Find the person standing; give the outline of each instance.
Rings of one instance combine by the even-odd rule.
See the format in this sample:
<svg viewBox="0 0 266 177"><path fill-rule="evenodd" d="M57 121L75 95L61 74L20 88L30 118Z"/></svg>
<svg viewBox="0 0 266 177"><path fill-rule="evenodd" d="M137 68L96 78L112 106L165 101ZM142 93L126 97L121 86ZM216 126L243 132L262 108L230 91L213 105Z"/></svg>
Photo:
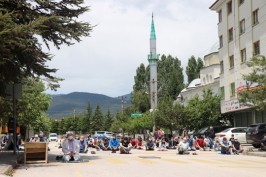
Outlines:
<svg viewBox="0 0 266 177"><path fill-rule="evenodd" d="M73 134L72 132L68 132L67 137L67 138L64 142L62 149L62 150L64 154L64 159L66 162L71 161L78 161L80 158L79 152L80 150L79 141L73 138Z"/></svg>

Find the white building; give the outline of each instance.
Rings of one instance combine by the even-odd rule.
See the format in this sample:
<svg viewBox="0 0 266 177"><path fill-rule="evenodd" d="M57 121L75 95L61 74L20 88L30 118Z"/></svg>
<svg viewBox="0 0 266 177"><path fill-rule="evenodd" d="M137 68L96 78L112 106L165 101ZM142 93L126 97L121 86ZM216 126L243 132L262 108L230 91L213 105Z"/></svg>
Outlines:
<svg viewBox="0 0 266 177"><path fill-rule="evenodd" d="M211 5L210 9L218 13L218 34L220 47L219 48L219 56L221 69L220 78L220 85L223 97L221 104L221 109L222 113L235 112L234 121L234 126L247 126L254 123L266 122L266 111L262 112L258 112L254 109L240 104L237 98L237 90L246 86L246 81L242 79L243 74L248 74L250 70L245 63L248 60L254 55L266 55L266 0L217 0Z"/></svg>
<svg viewBox="0 0 266 177"><path fill-rule="evenodd" d="M199 98L202 98L203 90L210 89L215 93L213 94L219 94L219 83L220 67L218 55L217 46L214 46L208 55L204 56L204 66L200 71L200 78L196 79L191 82L187 88L183 89L177 98L176 102L181 102L186 107L189 101L189 100L196 96L199 96Z"/></svg>

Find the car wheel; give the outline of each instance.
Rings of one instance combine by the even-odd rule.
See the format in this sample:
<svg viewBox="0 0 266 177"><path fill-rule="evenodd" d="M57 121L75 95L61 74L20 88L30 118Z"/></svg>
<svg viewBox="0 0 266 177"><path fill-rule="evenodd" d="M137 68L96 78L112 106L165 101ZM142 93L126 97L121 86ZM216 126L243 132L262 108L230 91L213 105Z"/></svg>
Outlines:
<svg viewBox="0 0 266 177"><path fill-rule="evenodd" d="M260 148L260 144L253 144L252 143L253 147L258 148Z"/></svg>

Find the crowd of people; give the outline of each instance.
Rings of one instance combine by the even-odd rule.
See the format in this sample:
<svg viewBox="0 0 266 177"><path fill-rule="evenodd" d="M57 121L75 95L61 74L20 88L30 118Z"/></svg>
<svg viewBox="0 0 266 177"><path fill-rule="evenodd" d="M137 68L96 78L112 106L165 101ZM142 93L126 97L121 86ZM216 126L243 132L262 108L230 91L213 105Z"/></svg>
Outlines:
<svg viewBox="0 0 266 177"><path fill-rule="evenodd" d="M84 136L76 136L76 138L73 137L73 133L70 132L62 143L62 150L64 154L64 161L74 161L80 159L80 153L87 153L89 149L91 153L96 153L93 149L100 151L110 151L115 154L118 150L122 154L130 154L132 149L141 149L149 151L166 151L170 149L176 149L178 154L190 154L197 155L196 150L205 151L216 151L222 154L234 154L238 155L244 151L244 150L240 142L233 136L228 140L225 136L221 142L217 137L212 138L210 134L199 136L189 136L184 134L183 136L166 138L160 128L155 134L149 136L145 142L140 135L136 139L131 137L125 137L118 139L115 133L111 139L105 138L91 138L89 135L86 139ZM266 149L266 135L262 141L262 145L261 149Z"/></svg>

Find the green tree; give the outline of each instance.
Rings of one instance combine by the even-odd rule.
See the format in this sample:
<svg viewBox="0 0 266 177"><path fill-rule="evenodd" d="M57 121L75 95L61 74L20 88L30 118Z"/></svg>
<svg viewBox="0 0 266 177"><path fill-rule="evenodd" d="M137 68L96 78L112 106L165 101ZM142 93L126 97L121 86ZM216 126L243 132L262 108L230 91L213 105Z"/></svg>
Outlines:
<svg viewBox="0 0 266 177"><path fill-rule="evenodd" d="M52 44L59 49L61 45L72 45L74 41L80 42L82 37L89 36L92 27L88 22L79 22L78 17L88 11L88 7L83 5L84 0L64 0L52 1L30 0L19 0L15 1L5 0L1 0L0 7L1 10L0 15L0 36L1 40L0 49L0 81L9 82L11 81L16 82L28 76L35 77L40 76L52 79L55 77L51 75L57 70L49 68L46 62L52 59L52 55L42 50L41 40L45 43L48 48Z"/></svg>
<svg viewBox="0 0 266 177"><path fill-rule="evenodd" d="M17 106L18 116L18 121L20 125L24 125L29 129L30 127L35 130L40 130L44 131L44 130L38 128L42 128L41 122L45 120L43 127L45 124L49 127L49 124L46 119L45 113L48 109L51 102L51 96L47 94L43 93L45 89L44 85L39 79L35 78L29 78L23 80L22 97L18 102ZM47 131L49 128L46 127Z"/></svg>
<svg viewBox="0 0 266 177"><path fill-rule="evenodd" d="M109 108L108 111L105 117L104 121L105 121L104 125L104 129L105 131L109 131L111 127L114 120L113 121L113 117Z"/></svg>
<svg viewBox="0 0 266 177"><path fill-rule="evenodd" d="M184 87L184 80L183 69L181 66L181 61L177 58L175 56L175 58L170 55L166 56L162 55L161 59L158 63L158 97L162 97L166 96L171 97L174 101L178 95Z"/></svg>
<svg viewBox="0 0 266 177"><path fill-rule="evenodd" d="M104 127L104 118L103 116L99 105L97 105L94 111L94 114L91 121L91 128L92 132L98 131L103 129Z"/></svg>
<svg viewBox="0 0 266 177"><path fill-rule="evenodd" d="M199 78L200 74L200 69L204 66L203 63L202 59L200 58L199 58L196 60L194 56L191 56L191 58L189 58L188 64L186 68L186 72L188 79L188 83L189 83L194 80L194 79Z"/></svg>
<svg viewBox="0 0 266 177"><path fill-rule="evenodd" d="M247 62L248 68L249 66L252 70L249 74L243 75L243 79L246 80L246 85L243 91L242 91L238 93L238 98L242 104L249 105L247 106L255 107L259 110L264 110L266 107L266 102L265 104L266 96L266 60L265 56L259 55L258 56L254 56L251 60Z"/></svg>
<svg viewBox="0 0 266 177"><path fill-rule="evenodd" d="M188 128L193 129L199 129L205 126L211 126L218 125L220 124L219 120L223 119L221 114L220 107L220 96L214 94L212 90L208 89L203 91L202 99L201 99L197 96L193 98L189 101L188 105L186 108L186 114L188 121Z"/></svg>

